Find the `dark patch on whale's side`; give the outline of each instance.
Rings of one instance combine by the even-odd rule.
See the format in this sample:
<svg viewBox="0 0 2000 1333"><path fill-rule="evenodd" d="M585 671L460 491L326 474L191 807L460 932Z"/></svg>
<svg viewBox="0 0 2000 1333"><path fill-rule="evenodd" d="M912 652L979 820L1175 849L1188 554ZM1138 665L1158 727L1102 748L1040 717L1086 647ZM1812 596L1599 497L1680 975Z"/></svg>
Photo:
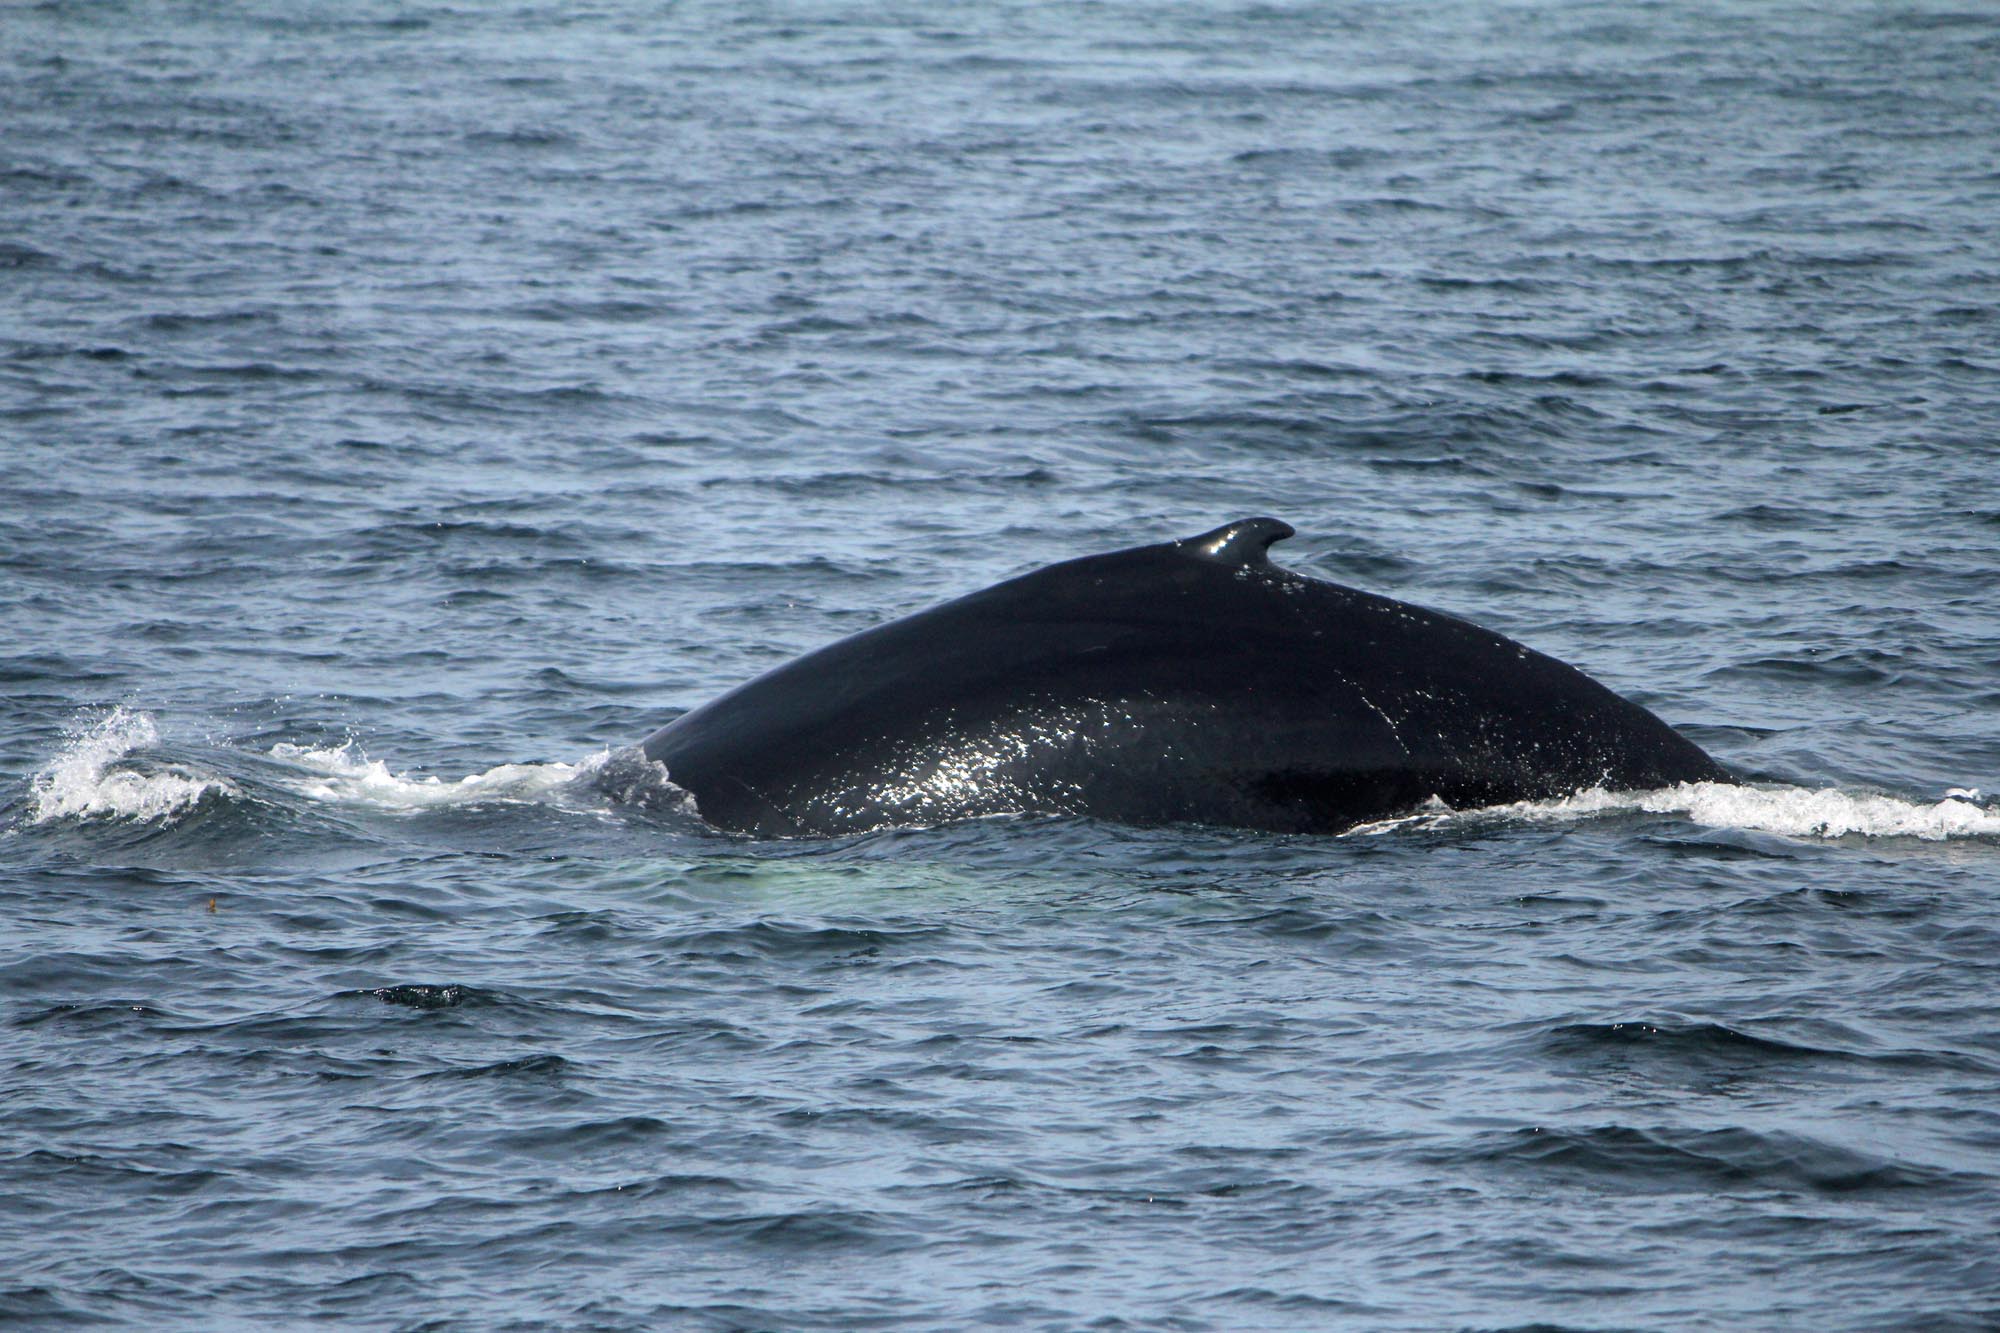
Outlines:
<svg viewBox="0 0 2000 1333"><path fill-rule="evenodd" d="M642 744L713 826L761 836L831 835L1008 813L1078 814L1138 825L1196 822L1290 832L1336 832L1440 799L1456 808L1563 795L1583 788L1640 789L1729 776L1710 756L1655 717L1567 665L1463 620L1291 572L1271 564L1267 548L1295 531L1277 519L1252 517L1188 539L1061 562L832 644L761 676L659 729Z"/></svg>

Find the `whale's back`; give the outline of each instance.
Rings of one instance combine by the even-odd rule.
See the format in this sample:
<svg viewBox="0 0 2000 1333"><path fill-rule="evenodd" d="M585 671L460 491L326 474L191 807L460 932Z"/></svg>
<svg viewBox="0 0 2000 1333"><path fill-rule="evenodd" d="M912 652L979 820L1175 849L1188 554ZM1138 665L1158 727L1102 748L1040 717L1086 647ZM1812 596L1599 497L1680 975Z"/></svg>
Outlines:
<svg viewBox="0 0 2000 1333"><path fill-rule="evenodd" d="M765 836L843 833L1007 813L1083 814L1134 824L1201 822L1294 832L1330 832L1418 806L1434 795L1457 807L1562 794L1586 787L1643 788L1726 776L1705 753L1649 713L1558 661L1462 620L1276 568L1265 550L1293 530L1275 519L1251 519L1190 539L1060 563L837 642L759 677L662 728L643 743L713 825Z"/></svg>

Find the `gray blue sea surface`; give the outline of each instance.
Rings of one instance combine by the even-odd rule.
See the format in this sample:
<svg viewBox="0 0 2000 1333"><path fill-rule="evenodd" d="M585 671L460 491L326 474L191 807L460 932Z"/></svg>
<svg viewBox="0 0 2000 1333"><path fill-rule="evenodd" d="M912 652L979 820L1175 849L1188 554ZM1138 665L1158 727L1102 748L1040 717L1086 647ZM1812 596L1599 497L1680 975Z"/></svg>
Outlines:
<svg viewBox="0 0 2000 1333"><path fill-rule="evenodd" d="M847 4L843 2L0 2L0 1322L26 1328L504 1330L1970 1330L2000 1327L2000 11L1967 1ZM817 645L1055 560L1183 536L1258 513L1299 528L1274 554L1296 570L1462 615L1572 663L1670 720L1748 780L1424 815L1331 838L1014 817L825 840L756 841L708 831L664 786L607 795L609 758L683 710Z"/></svg>

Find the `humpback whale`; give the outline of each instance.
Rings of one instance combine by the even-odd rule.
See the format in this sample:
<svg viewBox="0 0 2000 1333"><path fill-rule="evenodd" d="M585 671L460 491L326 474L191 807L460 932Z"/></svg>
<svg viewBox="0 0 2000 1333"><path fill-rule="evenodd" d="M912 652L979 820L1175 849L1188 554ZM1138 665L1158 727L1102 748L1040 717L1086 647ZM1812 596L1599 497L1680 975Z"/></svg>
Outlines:
<svg viewBox="0 0 2000 1333"><path fill-rule="evenodd" d="M1004 814L1082 815L1132 825L1199 823L1294 833L1334 833L1441 801L1455 809L1565 795L1584 788L1640 789L1730 777L1711 757L1652 714L1562 662L1458 618L1288 571L1269 560L1269 546L1295 533L1284 521L1263 517L1240 520L1195 537L1061 562L836 642L760 676L659 728L641 746L716 828L762 837L835 835Z"/></svg>

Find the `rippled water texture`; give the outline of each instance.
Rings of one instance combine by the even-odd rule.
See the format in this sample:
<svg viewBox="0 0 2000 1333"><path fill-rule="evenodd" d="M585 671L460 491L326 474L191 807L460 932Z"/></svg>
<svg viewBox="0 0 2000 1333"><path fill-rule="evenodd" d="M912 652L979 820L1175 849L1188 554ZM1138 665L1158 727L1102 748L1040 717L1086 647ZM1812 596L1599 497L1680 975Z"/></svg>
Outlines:
<svg viewBox="0 0 2000 1333"><path fill-rule="evenodd" d="M677 5L22 5L0 7L0 1299L24 1326L705 1329L1968 1329L2000 1326L2000 479L2000 18L1949 4ZM1465 615L1573 663L1660 713L1752 781L1394 820L1338 839L1005 819L820 842L752 842L708 833L671 788L618 753L678 711L820 643L1041 564L1266 513L1293 522L1292 568Z"/></svg>

